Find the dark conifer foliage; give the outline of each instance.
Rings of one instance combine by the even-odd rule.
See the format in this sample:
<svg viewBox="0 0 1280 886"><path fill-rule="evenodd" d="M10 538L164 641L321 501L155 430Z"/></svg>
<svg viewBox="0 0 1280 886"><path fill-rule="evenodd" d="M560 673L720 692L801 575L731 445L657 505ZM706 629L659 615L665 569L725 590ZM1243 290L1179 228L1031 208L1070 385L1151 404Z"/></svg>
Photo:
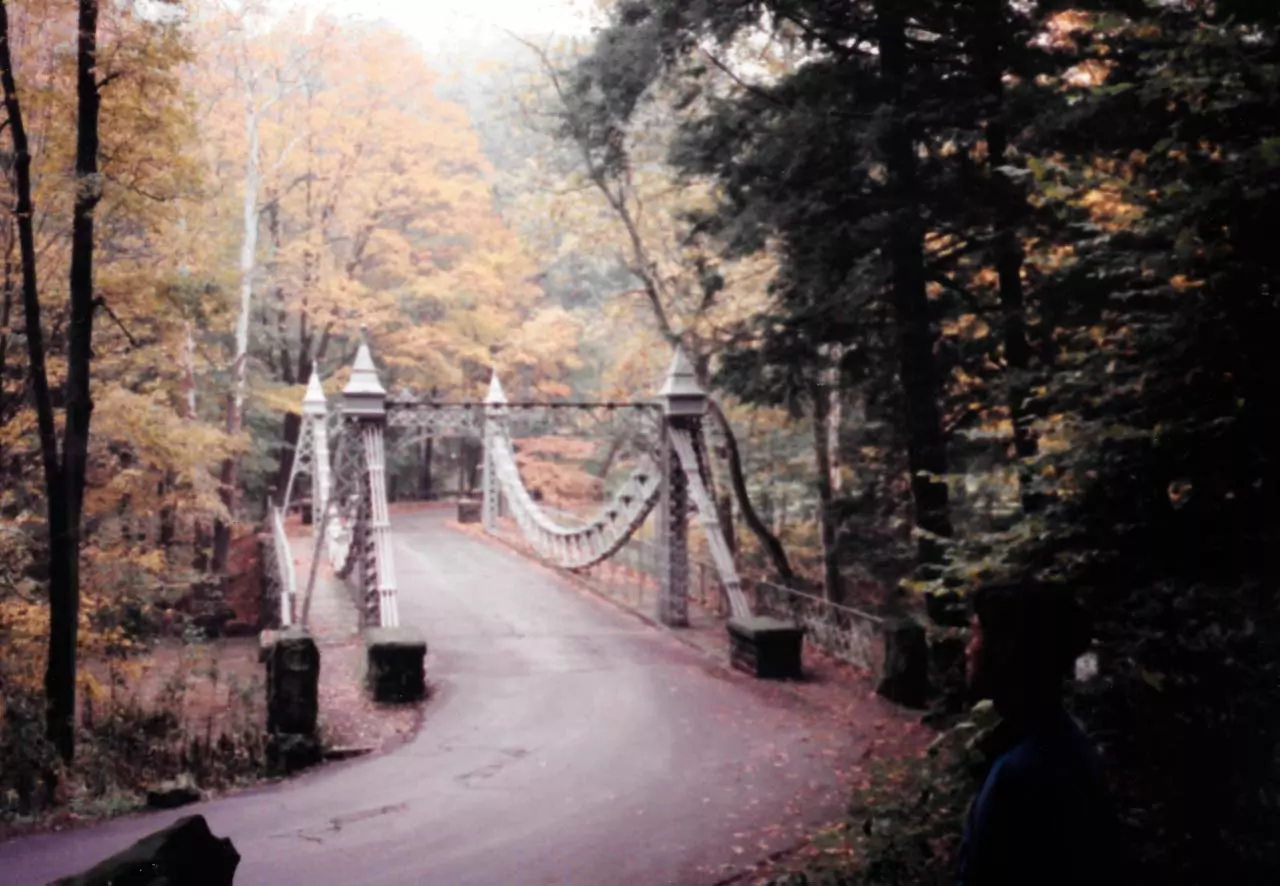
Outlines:
<svg viewBox="0 0 1280 886"><path fill-rule="evenodd" d="M602 157L658 78L682 79L691 90L712 66L735 67L733 48L750 35L794 44L804 62L708 102L709 111L684 130L671 161L721 183L722 203L699 224L733 255L781 243L784 260L771 309L740 330L739 345L718 363L718 384L749 402L815 410L817 392L834 377L842 395L858 400L896 455L874 466L886 479L907 476L919 545L912 592L971 589L992 578L1024 575L1073 584L1095 614L1100 674L1077 692L1077 709L1107 751L1140 882L1264 884L1280 876L1280 618L1276 609L1277 430L1280 379L1271 360L1280 326L1280 6L1261 0L1165 3L1125 0L1067 3L960 0L625 1L571 81ZM947 790L933 790L935 807L906 804L872 843L897 873L867 882L946 882L949 856L918 836L955 836L934 815ZM982 449L1018 471L1021 507L1005 525L979 525L963 516L946 484ZM893 508L871 500L834 501L845 560L876 556L864 542Z"/></svg>

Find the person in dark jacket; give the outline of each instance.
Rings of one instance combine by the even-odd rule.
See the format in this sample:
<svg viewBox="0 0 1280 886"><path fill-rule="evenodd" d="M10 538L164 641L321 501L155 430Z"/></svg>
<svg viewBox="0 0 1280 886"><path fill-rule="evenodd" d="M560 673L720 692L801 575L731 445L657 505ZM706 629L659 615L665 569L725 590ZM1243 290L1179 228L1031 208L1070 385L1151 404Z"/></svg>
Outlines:
<svg viewBox="0 0 1280 886"><path fill-rule="evenodd" d="M991 740L996 755L983 785L970 810L961 847L958 886L1080 886L1115 883L1117 878L1116 825L1103 783L1098 754L1081 729L1063 708L1063 682L1090 640L1084 614L1069 591L1052 587L1023 584L986 587L975 595L971 637L966 653L967 679L974 697L991 699L1002 719Z"/></svg>

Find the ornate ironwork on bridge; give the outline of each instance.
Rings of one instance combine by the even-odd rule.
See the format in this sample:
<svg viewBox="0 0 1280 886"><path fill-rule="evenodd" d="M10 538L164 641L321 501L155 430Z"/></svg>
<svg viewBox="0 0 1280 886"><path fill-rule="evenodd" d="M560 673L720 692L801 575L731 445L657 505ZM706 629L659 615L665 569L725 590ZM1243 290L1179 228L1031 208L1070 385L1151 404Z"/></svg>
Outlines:
<svg viewBox="0 0 1280 886"><path fill-rule="evenodd" d="M695 508L732 614L740 618L751 616L725 536L707 490L705 453L701 424L709 402L683 352L677 347L664 384L653 401L624 403L509 402L495 372L484 401L445 403L405 391L389 397L380 381L367 342L361 342L335 425L316 371L312 373L303 407L303 423L282 510L273 515L273 526L284 524L278 517L289 509L298 475L310 475L315 513L316 549L301 615L303 622L321 553L358 596L366 626L394 627L398 624L397 588L391 543L385 470L387 431L418 436L467 436L482 439L483 527L492 534L504 514L509 515L534 550L546 561L561 568L583 570L616 555L656 510L661 574L658 618L670 626L688 625L688 518ZM591 517L569 525L538 502L522 480L512 435L514 426L527 433L546 428L548 414L569 412L612 423L626 422L639 442L636 466L607 504Z"/></svg>

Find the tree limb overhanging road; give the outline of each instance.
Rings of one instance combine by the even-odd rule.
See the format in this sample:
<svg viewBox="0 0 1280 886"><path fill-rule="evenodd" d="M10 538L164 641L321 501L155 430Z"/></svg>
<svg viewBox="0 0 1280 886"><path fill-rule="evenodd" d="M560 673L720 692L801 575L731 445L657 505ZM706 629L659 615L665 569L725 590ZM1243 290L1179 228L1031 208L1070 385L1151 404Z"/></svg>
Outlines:
<svg viewBox="0 0 1280 886"><path fill-rule="evenodd" d="M6 886L39 884L80 871L184 814L203 813L215 835L230 837L241 855L237 886L352 886L356 884L711 884L842 814L844 792L832 769L858 749L852 737L784 690L730 673L670 635L608 605L554 574L505 549L443 527L447 515L438 511L394 518L402 622L420 627L429 641L428 674L436 688L419 735L385 756L329 766L290 781L168 812L135 816L72 832L31 837L0 844L0 881Z"/></svg>

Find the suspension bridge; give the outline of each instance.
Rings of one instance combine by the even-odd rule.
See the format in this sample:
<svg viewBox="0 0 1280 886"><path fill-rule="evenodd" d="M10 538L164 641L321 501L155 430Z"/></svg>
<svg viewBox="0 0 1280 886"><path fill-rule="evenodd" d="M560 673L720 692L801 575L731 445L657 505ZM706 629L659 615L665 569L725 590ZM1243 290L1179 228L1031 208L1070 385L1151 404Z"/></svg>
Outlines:
<svg viewBox="0 0 1280 886"><path fill-rule="evenodd" d="M279 589L279 622L298 631L313 607L343 602L352 619L375 631L419 631L430 637L431 698L421 730L403 746L384 754L314 769L288 781L184 807L0 844L0 883L44 883L82 870L185 814L201 813L216 834L230 837L241 857L236 884L332 884L712 884L724 881L844 814L847 781L880 741L876 720L894 714L870 701L851 719L836 719L772 681L736 676L676 639L700 592L744 622L765 610L806 629L809 639L852 661L865 654L873 626L820 600L737 576L707 491L700 421L707 399L678 353L655 402L572 405L508 403L496 378L482 403L441 404L383 390L368 348L361 347L338 408L330 408L316 379L308 390L295 472L282 507L268 515L272 579ZM632 428L634 465L596 514L571 519L542 504L520 479L516 432L536 426L546 411L601 410ZM457 529L442 508L392 517L387 506L386 434L464 433L483 440L482 524L491 533L514 532L530 555L557 569L540 568L512 548ZM562 572L586 574L635 555L645 523L657 524L646 542L657 588L652 619L672 627L663 631L587 595ZM302 486L309 477L315 516L310 533L286 535L284 515ZM707 535L713 563L696 563L687 544L694 525Z"/></svg>
<svg viewBox="0 0 1280 886"><path fill-rule="evenodd" d="M806 634L829 652L860 665L871 662L879 618L765 581L753 582L754 607L748 599L711 494L708 455L702 425L710 403L682 349L676 348L667 375L653 400L637 402L509 402L495 370L484 401L444 403L405 391L390 396L382 385L367 342L361 342L337 410L330 407L316 372L312 373L303 405L303 422L283 502L269 517L275 555L268 575L278 589L281 626L305 623L322 555L356 597L364 627L400 627L398 589L387 497L386 454L388 433L395 433L401 446L425 437L465 436L482 440L482 519L485 532L498 535L500 519L515 526L524 549L551 566L582 574L636 547L638 532L649 522L649 559L658 584L655 618L674 629L688 626L692 567L697 567L704 604L727 613L735 665L761 676L800 677L802 639ZM517 461L513 427L545 424L548 413L569 411L627 416L636 464L602 507L586 518L545 507L525 484ZM309 479L315 514L315 549L309 576L297 576L284 527L300 477ZM696 517L711 563L691 563L689 547L691 516ZM706 572L713 573L708 594Z"/></svg>

